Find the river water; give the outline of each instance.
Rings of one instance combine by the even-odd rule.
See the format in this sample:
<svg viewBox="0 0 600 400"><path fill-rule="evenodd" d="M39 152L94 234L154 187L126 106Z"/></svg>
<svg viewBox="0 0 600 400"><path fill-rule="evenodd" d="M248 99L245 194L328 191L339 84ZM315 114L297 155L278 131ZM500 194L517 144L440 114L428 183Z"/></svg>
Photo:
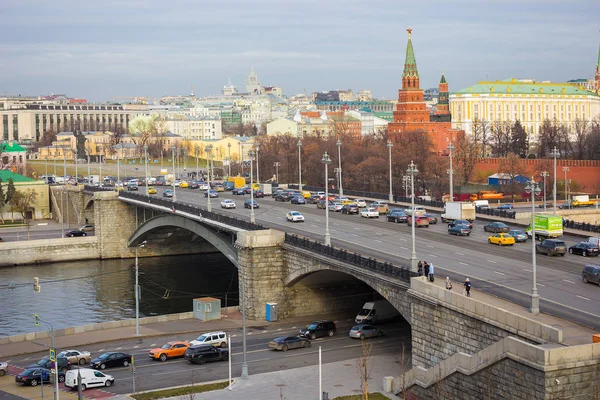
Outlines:
<svg viewBox="0 0 600 400"><path fill-rule="evenodd" d="M55 329L130 318L135 318L135 296L133 288L135 281L135 260L103 260L70 262L8 268L0 268L0 337L43 330L43 326L35 327L32 314L38 314L40 318L52 323ZM185 256L139 258L140 284L141 288L140 317L192 311L192 299L208 296L222 299L222 306L238 305L238 280L237 271L231 262L220 253ZM34 276L40 279L41 292L33 292Z"/></svg>

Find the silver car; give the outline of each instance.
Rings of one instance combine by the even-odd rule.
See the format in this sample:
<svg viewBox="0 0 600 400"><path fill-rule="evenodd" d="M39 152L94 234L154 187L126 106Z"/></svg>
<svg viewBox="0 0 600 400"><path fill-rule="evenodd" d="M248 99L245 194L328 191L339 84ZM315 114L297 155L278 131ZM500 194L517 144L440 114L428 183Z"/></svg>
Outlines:
<svg viewBox="0 0 600 400"><path fill-rule="evenodd" d="M360 324L352 327L350 331L349 330L349 335L351 338L355 338L363 340L363 339L373 337L380 337L384 335L383 330L373 325L365 324Z"/></svg>
<svg viewBox="0 0 600 400"><path fill-rule="evenodd" d="M0 376L3 376L7 374L8 372L8 364L4 362L0 362Z"/></svg>

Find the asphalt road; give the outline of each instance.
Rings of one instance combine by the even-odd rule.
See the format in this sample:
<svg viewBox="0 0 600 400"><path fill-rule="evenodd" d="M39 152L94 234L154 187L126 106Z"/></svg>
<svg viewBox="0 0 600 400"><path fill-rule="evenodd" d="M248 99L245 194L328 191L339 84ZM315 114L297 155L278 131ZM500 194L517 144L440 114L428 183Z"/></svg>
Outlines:
<svg viewBox="0 0 600 400"><path fill-rule="evenodd" d="M257 374L318 364L318 347L321 346L323 363L347 361L352 364L361 353L361 341L349 338L347 334L353 322L346 316L341 320L336 320L338 331L333 337L320 338L312 342L311 348L289 350L285 352L268 350L268 342L276 337L294 335L306 324L287 325L283 324L274 326L266 323L264 327L248 329L247 356L249 374ZM158 347L171 340L191 340L201 334L199 331L197 335L169 336L139 340L135 339L96 344L78 350L88 350L94 358L106 351L122 351L133 355L135 360L137 390L141 391L189 384L194 383L228 379L228 363L223 361L214 362L203 365L192 364L183 359L173 359L163 362L151 360L148 356L148 352L151 348ZM381 324L386 336L366 340L373 345L371 355L401 354L404 343L407 358L410 358L411 346L410 326L405 321ZM115 385L109 388L101 388L102 391L118 394L132 393L133 388L133 375L131 366L118 368L107 368L104 372L115 377ZM239 377L241 373L242 353L241 330L228 332L232 339L232 377ZM10 360L10 364L22 367L32 364L48 353L42 352L16 357ZM85 394L93 397L97 389L88 389ZM40 391L39 387L30 389Z"/></svg>
<svg viewBox="0 0 600 400"><path fill-rule="evenodd" d="M28 233L26 227L20 227L18 228L3 228L0 232L0 236L3 241L28 241ZM29 232L29 240L34 240L55 238L59 238L63 237L63 232L61 228L37 229L33 226ZM71 227L69 228L65 227L64 231L67 232L68 230L77 229L77 227ZM86 236L94 236L94 232L86 232Z"/></svg>

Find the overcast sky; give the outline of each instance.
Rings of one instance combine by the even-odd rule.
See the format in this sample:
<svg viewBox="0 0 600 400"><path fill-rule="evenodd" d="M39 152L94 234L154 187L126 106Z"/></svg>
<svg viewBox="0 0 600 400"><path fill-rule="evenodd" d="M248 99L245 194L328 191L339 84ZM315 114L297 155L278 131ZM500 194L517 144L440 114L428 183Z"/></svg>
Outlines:
<svg viewBox="0 0 600 400"><path fill-rule="evenodd" d="M229 78L242 91L251 66L255 68L261 84L282 87L285 95L335 89L370 89L375 97L396 98L400 86L407 39L406 28L413 28L413 41L422 88L437 87L441 73L445 73L451 90L458 90L482 80L494 80L512 77L559 81L593 76L600 40L600 0L302 0L29 0L0 0L0 95L33 95L57 93L94 100L117 100L121 97L188 94L192 84L197 95L218 94Z"/></svg>

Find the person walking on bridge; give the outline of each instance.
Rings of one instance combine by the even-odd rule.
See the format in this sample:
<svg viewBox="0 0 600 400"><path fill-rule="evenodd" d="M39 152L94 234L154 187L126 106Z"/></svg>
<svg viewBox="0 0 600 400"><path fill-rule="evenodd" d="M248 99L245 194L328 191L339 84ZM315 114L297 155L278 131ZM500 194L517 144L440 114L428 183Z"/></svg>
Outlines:
<svg viewBox="0 0 600 400"><path fill-rule="evenodd" d="M429 272L428 277L429 275L429 280L430 282L434 282L434 265L431 263L429 263Z"/></svg>
<svg viewBox="0 0 600 400"><path fill-rule="evenodd" d="M464 285L465 289L465 293L467 297L471 297L470 296L471 283L469 278L466 278Z"/></svg>
<svg viewBox="0 0 600 400"><path fill-rule="evenodd" d="M424 261L423 263L424 269L424 275L426 278L427 280L429 277L429 270L430 266L428 262Z"/></svg>
<svg viewBox="0 0 600 400"><path fill-rule="evenodd" d="M446 277L445 284L446 289L448 290L452 290L452 282L449 277Z"/></svg>

